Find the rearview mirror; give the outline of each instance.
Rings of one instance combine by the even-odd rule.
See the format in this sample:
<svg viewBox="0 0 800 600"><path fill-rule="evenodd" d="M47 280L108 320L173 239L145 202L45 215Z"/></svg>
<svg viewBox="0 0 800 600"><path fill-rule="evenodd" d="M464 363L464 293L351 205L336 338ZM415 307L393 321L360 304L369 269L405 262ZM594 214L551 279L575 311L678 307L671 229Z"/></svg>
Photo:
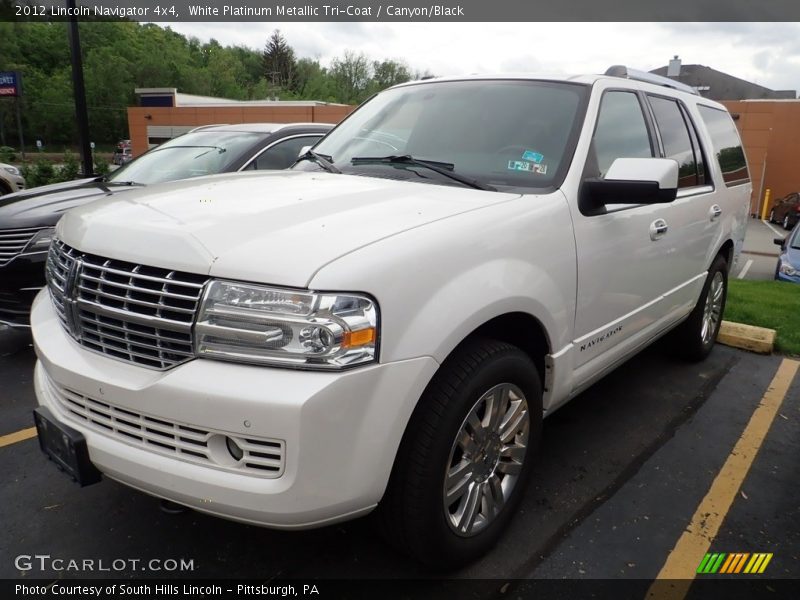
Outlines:
<svg viewBox="0 0 800 600"><path fill-rule="evenodd" d="M785 248L786 238L774 238L773 241L774 244L780 246L782 250L783 249Z"/></svg>
<svg viewBox="0 0 800 600"><path fill-rule="evenodd" d="M311 145L302 146L298 154L298 158L299 158L305 155L313 146Z"/></svg>
<svg viewBox="0 0 800 600"><path fill-rule="evenodd" d="M651 158L616 158L603 178L595 178L584 180L581 192L583 207L595 210L609 204L645 204L668 203L674 201L677 195L679 169L677 161L673 159Z"/></svg>

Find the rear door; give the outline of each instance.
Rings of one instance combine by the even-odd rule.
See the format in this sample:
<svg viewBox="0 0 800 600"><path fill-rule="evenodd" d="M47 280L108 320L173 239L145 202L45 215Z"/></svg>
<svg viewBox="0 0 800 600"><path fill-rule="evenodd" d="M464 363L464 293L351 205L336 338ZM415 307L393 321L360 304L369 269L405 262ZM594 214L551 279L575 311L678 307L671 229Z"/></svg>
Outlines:
<svg viewBox="0 0 800 600"><path fill-rule="evenodd" d="M671 250L669 270L675 287L670 290L662 309L667 313L678 311L687 312L694 306L702 288L710 261L710 257L722 235L722 224L726 207L715 192L711 176L707 174L705 153L697 132L698 130L687 106L681 99L649 92L646 96L656 130L660 157L677 160L679 167L678 196L669 207L666 219Z"/></svg>
<svg viewBox="0 0 800 600"><path fill-rule="evenodd" d="M681 253L681 240L671 229L659 234L658 225L677 221L672 204L608 204L605 211L593 213L580 208L573 216L578 259L577 264L578 290L573 358L576 387L610 365L630 348L647 339L665 318L663 299L684 281L686 269L674 269L675 260ZM592 139L582 178L603 177L616 158L635 158L658 157L661 152L645 96L637 90L608 87L602 91Z"/></svg>

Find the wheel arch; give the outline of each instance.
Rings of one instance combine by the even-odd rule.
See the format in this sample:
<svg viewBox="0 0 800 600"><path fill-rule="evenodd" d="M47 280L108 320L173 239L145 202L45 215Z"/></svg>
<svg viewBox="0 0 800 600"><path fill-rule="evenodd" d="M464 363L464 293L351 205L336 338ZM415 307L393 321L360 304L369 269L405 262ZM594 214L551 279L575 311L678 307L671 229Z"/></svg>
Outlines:
<svg viewBox="0 0 800 600"><path fill-rule="evenodd" d="M726 260L729 272L733 265L734 251L734 243L731 239L727 239L721 246L717 253L712 258L709 268L717 256L722 256Z"/></svg>
<svg viewBox="0 0 800 600"><path fill-rule="evenodd" d="M538 318L526 312L515 311L502 314L490 319L472 331L451 351L450 355L463 345L477 338L491 339L508 343L517 347L528 355L536 366L541 382L544 382L545 374L545 357L551 350L550 339L544 326Z"/></svg>

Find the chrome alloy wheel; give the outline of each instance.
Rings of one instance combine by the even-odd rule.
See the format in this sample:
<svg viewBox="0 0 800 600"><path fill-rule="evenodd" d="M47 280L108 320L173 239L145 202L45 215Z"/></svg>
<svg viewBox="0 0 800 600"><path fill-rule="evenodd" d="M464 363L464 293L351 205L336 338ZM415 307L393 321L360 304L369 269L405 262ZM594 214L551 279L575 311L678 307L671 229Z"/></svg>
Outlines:
<svg viewBox="0 0 800 600"><path fill-rule="evenodd" d="M483 394L470 410L458 432L450 452L443 490L443 501L446 520L451 529L459 536L471 537L485 529L500 513L515 487L522 469L529 439L530 420L527 401L521 389L510 383L503 383L493 387Z"/></svg>
<svg viewBox="0 0 800 600"><path fill-rule="evenodd" d="M701 333L702 340L704 344L708 344L712 339L717 328L721 318L724 287L724 280L722 272L717 271L714 276L709 287L707 295L704 309Z"/></svg>

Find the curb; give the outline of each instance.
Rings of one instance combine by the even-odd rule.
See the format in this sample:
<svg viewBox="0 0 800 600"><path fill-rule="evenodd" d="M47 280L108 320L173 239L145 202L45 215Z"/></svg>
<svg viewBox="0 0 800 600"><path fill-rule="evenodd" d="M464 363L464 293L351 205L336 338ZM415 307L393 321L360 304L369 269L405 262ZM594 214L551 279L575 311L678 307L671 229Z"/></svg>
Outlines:
<svg viewBox="0 0 800 600"><path fill-rule="evenodd" d="M721 324L717 342L722 344L762 354L770 354L773 350L776 334L776 330L747 325L723 320Z"/></svg>

